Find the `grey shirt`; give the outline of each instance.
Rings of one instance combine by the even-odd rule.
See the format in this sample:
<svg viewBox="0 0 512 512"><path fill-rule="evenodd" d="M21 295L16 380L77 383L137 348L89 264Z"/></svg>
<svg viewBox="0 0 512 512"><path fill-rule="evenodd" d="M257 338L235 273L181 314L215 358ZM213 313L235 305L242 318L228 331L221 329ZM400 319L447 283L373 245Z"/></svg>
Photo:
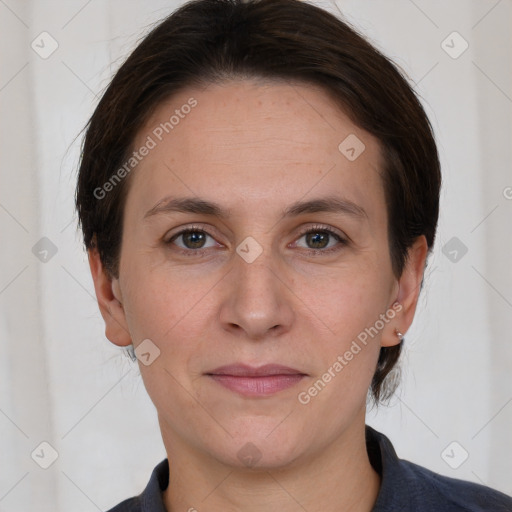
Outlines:
<svg viewBox="0 0 512 512"><path fill-rule="evenodd" d="M372 512L398 512L402 511L421 512L512 512L512 498L500 492L482 485L439 475L419 465L398 458L393 446L387 437L366 425L366 441L369 458L373 468L381 475L381 485L377 499ZM162 501L162 491L167 488L169 477L168 459L164 459L154 469L148 484L142 493L119 504L107 512L167 512Z"/></svg>

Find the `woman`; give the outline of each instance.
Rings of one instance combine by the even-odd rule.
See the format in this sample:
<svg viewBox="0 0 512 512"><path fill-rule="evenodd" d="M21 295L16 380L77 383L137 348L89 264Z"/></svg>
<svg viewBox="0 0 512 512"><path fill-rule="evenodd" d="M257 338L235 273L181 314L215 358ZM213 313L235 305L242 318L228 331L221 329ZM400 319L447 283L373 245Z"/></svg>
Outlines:
<svg viewBox="0 0 512 512"><path fill-rule="evenodd" d="M297 0L200 0L186 4L157 26L137 47L113 79L88 124L78 181L76 202L98 301L110 342L135 349L145 386L156 408L167 457L155 469L146 489L137 497L126 500L111 511L198 511L327 510L375 511L512 510L512 499L486 487L445 477L398 458L388 438L364 424L367 393L377 402L393 393L393 373L405 334L413 320L428 255L433 246L438 216L440 177L438 154L429 121L411 88L390 61L341 21L321 9Z"/></svg>

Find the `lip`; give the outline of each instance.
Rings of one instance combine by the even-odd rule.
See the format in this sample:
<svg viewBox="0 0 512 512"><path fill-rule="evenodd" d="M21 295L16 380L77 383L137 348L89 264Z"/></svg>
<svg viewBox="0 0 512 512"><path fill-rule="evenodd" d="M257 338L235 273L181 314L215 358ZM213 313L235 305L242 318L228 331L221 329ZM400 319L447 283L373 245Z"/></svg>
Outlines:
<svg viewBox="0 0 512 512"><path fill-rule="evenodd" d="M254 367L243 364L234 364L220 367L205 374L224 387L230 390L246 396L270 396L295 385L307 375L296 369L281 365L272 364L268 364L258 367Z"/></svg>
<svg viewBox="0 0 512 512"><path fill-rule="evenodd" d="M305 375L304 373L296 369L282 365L272 364L266 364L258 367L254 367L244 364L233 364L220 367L207 373L210 375L227 375L243 377L255 377L279 375Z"/></svg>

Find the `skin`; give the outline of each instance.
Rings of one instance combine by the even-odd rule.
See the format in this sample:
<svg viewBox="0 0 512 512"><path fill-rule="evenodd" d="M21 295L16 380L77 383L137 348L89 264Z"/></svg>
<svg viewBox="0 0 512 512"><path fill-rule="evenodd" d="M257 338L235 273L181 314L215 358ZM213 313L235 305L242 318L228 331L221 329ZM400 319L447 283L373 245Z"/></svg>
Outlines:
<svg viewBox="0 0 512 512"><path fill-rule="evenodd" d="M142 378L156 409L170 466L170 483L163 497L168 510L248 511L277 510L284 512L311 510L371 511L381 480L368 461L364 437L366 397L381 347L399 343L395 328L405 334L413 320L427 253L426 239L420 236L410 250L406 268L399 280L392 273L387 234L387 216L381 175L381 150L378 140L354 124L321 89L305 84L239 80L184 91L160 106L138 136L133 148L140 147L154 128L194 96L198 105L147 155L132 174L125 208L119 279L109 279L95 250L89 251L89 260L100 310L105 321L107 339L122 347L149 339L160 349L160 356L147 366L138 361ZM241 396L215 383L206 373L222 365L242 362L256 367L270 362L293 367L307 374L298 385L263 398ZM306 406L296 396L313 385L350 346L359 333L376 322L397 300L403 308ZM197 213L170 212L144 217L145 213L165 197L199 197L216 203L230 212L225 218ZM328 196L351 201L366 211L363 216L323 211L286 217L281 213L293 203ZM187 256L180 251L194 252L189 238L179 237L166 244L181 229L198 224L207 234L203 254ZM300 229L331 229L349 241L345 245L331 236L326 249L316 248ZM365 150L355 161L349 161L337 147L351 133L365 143ZM252 263L247 263L235 250L250 235L264 250ZM249 442L257 448L260 459L250 468L236 454Z"/></svg>

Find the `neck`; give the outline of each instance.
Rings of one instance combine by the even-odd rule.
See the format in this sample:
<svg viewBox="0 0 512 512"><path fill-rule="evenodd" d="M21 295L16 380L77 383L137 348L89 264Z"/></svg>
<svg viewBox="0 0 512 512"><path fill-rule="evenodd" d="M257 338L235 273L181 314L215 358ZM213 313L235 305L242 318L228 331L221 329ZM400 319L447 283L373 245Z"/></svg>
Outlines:
<svg viewBox="0 0 512 512"><path fill-rule="evenodd" d="M230 512L235 511L254 512L264 510L279 510L283 512L302 512L309 510L360 512L370 512L377 498L381 479L370 464L366 449L363 415L362 424L353 425L337 439L325 447L323 451L299 461L294 461L293 465L277 469L261 470L230 467L199 453L180 443L161 425L169 462L170 472L169 484L163 495L165 505L168 512L189 511Z"/></svg>

